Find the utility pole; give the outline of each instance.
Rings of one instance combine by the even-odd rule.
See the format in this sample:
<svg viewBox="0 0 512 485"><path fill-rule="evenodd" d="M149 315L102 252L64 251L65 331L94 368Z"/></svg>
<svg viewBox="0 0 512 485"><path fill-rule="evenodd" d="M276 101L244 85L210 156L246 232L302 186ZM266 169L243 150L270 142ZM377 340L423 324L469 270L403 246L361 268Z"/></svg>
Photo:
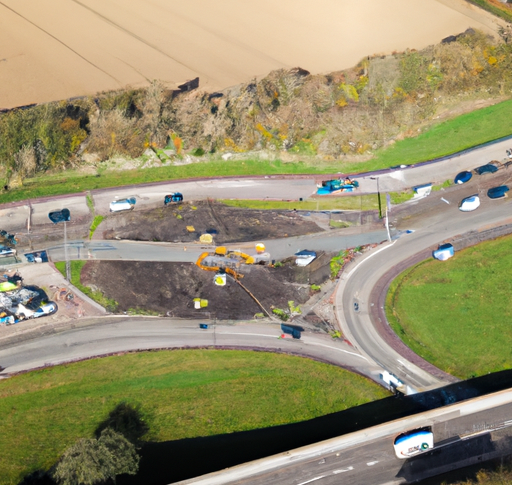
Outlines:
<svg viewBox="0 0 512 485"><path fill-rule="evenodd" d="M381 200L379 182L379 177L370 177L370 179L378 181L377 182L377 191L378 199L379 215L379 219L382 219L382 211Z"/></svg>

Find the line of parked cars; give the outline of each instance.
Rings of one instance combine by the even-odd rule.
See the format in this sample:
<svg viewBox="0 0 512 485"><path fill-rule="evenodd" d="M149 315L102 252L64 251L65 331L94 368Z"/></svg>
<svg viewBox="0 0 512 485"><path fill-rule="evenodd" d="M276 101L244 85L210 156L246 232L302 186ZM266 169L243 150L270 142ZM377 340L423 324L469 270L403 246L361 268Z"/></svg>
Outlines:
<svg viewBox="0 0 512 485"><path fill-rule="evenodd" d="M129 210L134 210L136 203L136 197L130 197L129 198L121 199L110 202L110 212L117 212ZM169 194L164 197L164 205L166 206L173 203L178 203L183 201L183 195L179 192L176 192Z"/></svg>
<svg viewBox="0 0 512 485"><path fill-rule="evenodd" d="M463 199L459 205L459 209L464 212L468 212L476 210L480 205L480 198L478 194L474 194ZM487 192L487 196L491 199L498 199L506 197L509 190L508 185L502 185L500 186L492 187ZM499 168L496 163L488 163L474 169L474 173L478 175L482 175L496 173ZM456 175L454 180L455 184L463 184L468 182L472 178L473 174L469 171L463 171ZM506 164L506 168L508 168L508 164Z"/></svg>

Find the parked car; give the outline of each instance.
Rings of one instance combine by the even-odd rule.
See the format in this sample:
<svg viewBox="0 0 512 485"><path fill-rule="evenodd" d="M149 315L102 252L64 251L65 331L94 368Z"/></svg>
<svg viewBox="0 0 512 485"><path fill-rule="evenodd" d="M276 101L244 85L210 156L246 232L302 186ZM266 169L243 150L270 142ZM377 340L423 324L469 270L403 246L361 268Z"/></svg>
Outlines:
<svg viewBox="0 0 512 485"><path fill-rule="evenodd" d="M58 308L56 304L57 303L51 302L45 304L40 307L33 313L32 318L37 318L53 314L57 311Z"/></svg>
<svg viewBox="0 0 512 485"><path fill-rule="evenodd" d="M457 184L463 184L469 181L472 177L472 176L471 172L467 171L463 171L458 174L457 175L454 180L454 183Z"/></svg>
<svg viewBox="0 0 512 485"><path fill-rule="evenodd" d="M50 212L48 215L49 218L53 223L66 222L70 221L70 211L66 208L64 209Z"/></svg>
<svg viewBox="0 0 512 485"><path fill-rule="evenodd" d="M165 196L164 200L164 204L167 205L170 203L178 203L183 201L183 195L179 192L175 192Z"/></svg>
<svg viewBox="0 0 512 485"><path fill-rule="evenodd" d="M458 208L462 211L467 212L476 210L480 205L480 199L478 195L472 195L462 200Z"/></svg>
<svg viewBox="0 0 512 485"><path fill-rule="evenodd" d="M9 257L16 256L16 250L6 246L0 246L0 257Z"/></svg>
<svg viewBox="0 0 512 485"><path fill-rule="evenodd" d="M487 193L488 197L492 199L495 199L507 197L507 192L509 191L509 187L505 185L501 185L503 186L494 187L489 189Z"/></svg>
<svg viewBox="0 0 512 485"><path fill-rule="evenodd" d="M116 212L128 210L133 210L134 206L135 208L136 201L135 197L131 197L129 198L112 201L110 204L110 212Z"/></svg>
<svg viewBox="0 0 512 485"><path fill-rule="evenodd" d="M495 165L490 163L476 168L475 171L478 175L482 175L488 173L494 173L498 171L498 167Z"/></svg>

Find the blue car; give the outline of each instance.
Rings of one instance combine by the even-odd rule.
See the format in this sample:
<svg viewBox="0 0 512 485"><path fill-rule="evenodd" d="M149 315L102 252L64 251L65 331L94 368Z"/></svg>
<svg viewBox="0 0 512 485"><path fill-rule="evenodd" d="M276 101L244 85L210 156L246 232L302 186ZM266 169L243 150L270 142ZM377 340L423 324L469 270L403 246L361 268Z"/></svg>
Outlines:
<svg viewBox="0 0 512 485"><path fill-rule="evenodd" d="M471 172L467 171L462 171L464 172L461 172L455 177L454 182L456 184L463 184L469 181L472 177L472 176Z"/></svg>
<svg viewBox="0 0 512 485"><path fill-rule="evenodd" d="M498 171L498 167L495 165L490 163L476 168L475 171L478 175L482 175L488 173L494 173Z"/></svg>
<svg viewBox="0 0 512 485"><path fill-rule="evenodd" d="M501 185L503 186L494 187L488 190L487 194L489 198L494 199L503 198L507 196L506 192L510 191L509 190L509 187L505 185Z"/></svg>
<svg viewBox="0 0 512 485"><path fill-rule="evenodd" d="M183 196L180 192L175 192L165 196L164 202L165 206L171 203L178 203L183 201Z"/></svg>

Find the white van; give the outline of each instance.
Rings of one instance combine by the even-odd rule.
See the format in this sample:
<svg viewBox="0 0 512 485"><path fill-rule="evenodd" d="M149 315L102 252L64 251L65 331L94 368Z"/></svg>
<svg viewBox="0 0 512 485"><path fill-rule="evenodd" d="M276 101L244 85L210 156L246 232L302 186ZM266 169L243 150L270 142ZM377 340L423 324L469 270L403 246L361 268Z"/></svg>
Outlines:
<svg viewBox="0 0 512 485"><path fill-rule="evenodd" d="M135 206L137 200L133 197L129 198L112 201L110 204L110 212L116 212L128 210L132 210Z"/></svg>

